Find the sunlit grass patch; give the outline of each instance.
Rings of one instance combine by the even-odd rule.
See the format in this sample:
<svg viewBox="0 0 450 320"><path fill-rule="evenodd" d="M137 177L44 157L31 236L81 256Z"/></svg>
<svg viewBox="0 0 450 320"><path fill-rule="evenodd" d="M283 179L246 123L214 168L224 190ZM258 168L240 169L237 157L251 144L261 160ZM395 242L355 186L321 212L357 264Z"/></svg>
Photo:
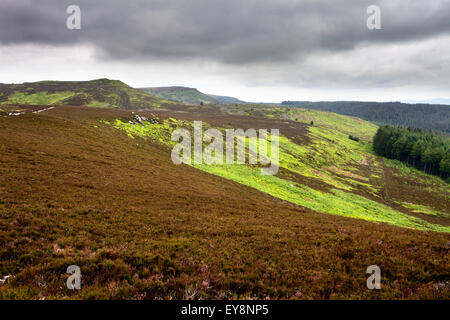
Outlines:
<svg viewBox="0 0 450 320"><path fill-rule="evenodd" d="M117 108L117 106L116 105L112 105L108 102L104 101L103 102L99 101L94 101L90 103L87 105L91 107L104 108Z"/></svg>
<svg viewBox="0 0 450 320"><path fill-rule="evenodd" d="M321 212L375 222L381 222L408 228L446 232L450 232L449 227L431 223L414 216L406 214L384 204L384 199L378 194L383 187L383 163L373 155L370 142L364 140L356 141L349 139L347 133L332 129L325 126L313 126L308 128L310 143L306 145L297 144L285 136L280 136L279 140L280 144L279 166L285 170L282 176L263 176L258 165L192 165L198 169L225 178L256 189L283 200ZM117 119L113 122L113 126L124 131L131 137L142 137L157 141L169 147L174 146L176 142L171 141L171 133L174 129L184 127L192 130L192 123L170 118L156 123L144 122L140 124ZM328 189L318 189L315 185L301 184L289 180L289 172L309 178L316 179L328 185ZM248 156L248 147L253 144L258 147L258 142L245 138L246 146L246 160ZM204 123L203 131L208 128L210 124ZM217 128L224 134L225 128ZM379 198L378 202L368 196Z"/></svg>
<svg viewBox="0 0 450 320"><path fill-rule="evenodd" d="M427 214L427 215L440 216L449 218L450 217L450 213L444 213L424 205L417 204L405 202L404 202L400 204L402 205L402 206L409 209L413 212Z"/></svg>
<svg viewBox="0 0 450 320"><path fill-rule="evenodd" d="M366 220L376 222L383 222L403 227L444 232L450 232L450 227L446 227L429 223L420 219L400 212L379 203L358 195L340 190L334 189L330 192L319 191L304 185L295 184L291 182L275 176L262 176L259 171L255 168L243 165L195 165L195 167L202 170L245 185L259 190L276 197L321 212Z"/></svg>
<svg viewBox="0 0 450 320"><path fill-rule="evenodd" d="M130 136L133 137L137 136L138 137L149 138L154 141L156 141L168 146L172 146L176 144L175 142L171 141L171 136L172 130L182 123L176 120L171 118L154 124L147 121L143 121L142 124L135 123L131 124L131 123L116 119L113 125L115 128L123 130Z"/></svg>
<svg viewBox="0 0 450 320"><path fill-rule="evenodd" d="M384 158L383 161L386 166L397 170L397 172L393 174L399 177L405 176L412 177L417 181L424 184L428 184L426 188L430 191L450 192L450 185L440 178L434 175L431 175L426 173L400 161L391 159Z"/></svg>
<svg viewBox="0 0 450 320"><path fill-rule="evenodd" d="M30 94L25 93L21 92L16 92L8 97L8 101L2 103L11 103L35 105L51 105L68 98L73 96L77 94L76 92L69 91L67 92L57 92L55 93L41 92Z"/></svg>
<svg viewBox="0 0 450 320"><path fill-rule="evenodd" d="M280 138L280 166L297 173L320 180L334 187L350 191L356 187L365 187L369 192L373 193L378 191L378 187L374 186L369 183L369 177L361 176L359 172L359 166L370 158L370 144L367 142L358 142L351 140L343 133L326 128L314 126L308 129L310 133L311 143L305 146L296 144L290 140L284 137ZM332 168L339 168L337 171Z"/></svg>

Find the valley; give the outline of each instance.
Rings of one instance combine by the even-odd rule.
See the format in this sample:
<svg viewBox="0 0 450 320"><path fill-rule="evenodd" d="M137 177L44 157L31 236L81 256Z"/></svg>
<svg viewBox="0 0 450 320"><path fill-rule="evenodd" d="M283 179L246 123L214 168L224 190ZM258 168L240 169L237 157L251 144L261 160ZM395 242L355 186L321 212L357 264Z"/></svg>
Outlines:
<svg viewBox="0 0 450 320"><path fill-rule="evenodd" d="M315 110L266 107L252 110L251 106L196 106L162 102L158 107L145 109L103 108L55 105L51 110L48 106L0 105L0 194L0 275L12 276L0 289L1 299L103 299L217 299L237 298L241 299L432 298L449 298L449 186L443 181L398 162L375 156L369 143L378 126L359 119ZM260 176L258 165L174 165L171 160L171 132L177 128L191 129L193 122L202 120L206 128L275 128L280 130L280 171L274 176ZM83 276L83 291L74 292L60 286L66 279L65 268L72 264L80 265ZM366 288L366 267L377 264L383 272L383 291L371 291ZM350 134L360 138L359 142L348 139ZM136 122L136 114L149 120Z"/></svg>

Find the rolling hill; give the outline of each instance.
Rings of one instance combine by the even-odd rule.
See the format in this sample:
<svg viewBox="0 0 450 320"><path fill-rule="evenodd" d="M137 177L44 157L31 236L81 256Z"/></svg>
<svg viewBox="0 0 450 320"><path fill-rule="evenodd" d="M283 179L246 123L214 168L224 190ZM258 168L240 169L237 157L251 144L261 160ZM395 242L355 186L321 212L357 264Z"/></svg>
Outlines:
<svg viewBox="0 0 450 320"><path fill-rule="evenodd" d="M118 80L99 79L90 81L43 81L31 83L15 84L0 84L0 105L9 104L48 105L72 105L76 106L83 105L96 107L133 109L158 107L167 102L157 98L149 94L133 88Z"/></svg>
<svg viewBox="0 0 450 320"><path fill-rule="evenodd" d="M170 104L150 112L119 109L59 106L55 107L0 105L0 274L13 276L0 289L0 299L239 299L298 299L361 298L380 299L423 298L448 299L450 224L449 186L441 180L395 161L381 158L373 153L370 142L378 126L359 119L316 110L267 107L258 109L246 105L218 107ZM177 128L192 129L193 120L203 120L205 128L278 128L280 132L280 170L276 176L260 176L257 165L174 165L171 160L171 132ZM65 289L67 265L80 265L84 287L79 292ZM366 267L375 264L382 269L382 290L369 291L366 286ZM349 139L350 134L360 138L359 142Z"/></svg>
<svg viewBox="0 0 450 320"><path fill-rule="evenodd" d="M246 102L233 97L208 94L209 96L218 101L221 103L228 104L237 104L235 103L241 104L246 103Z"/></svg>
<svg viewBox="0 0 450 320"><path fill-rule="evenodd" d="M297 107L313 109L333 112L345 115L355 116L369 121L386 124L408 126L426 129L431 129L440 131L450 133L450 106L446 105L418 104L408 104L397 102L385 102L387 103L344 101L328 102L284 101L281 105L292 107Z"/></svg>
<svg viewBox="0 0 450 320"><path fill-rule="evenodd" d="M401 101L408 104L432 104L437 105L435 104L442 105L450 105L450 99L440 98L441 99L437 98L438 99L420 100L409 100Z"/></svg>
<svg viewBox="0 0 450 320"><path fill-rule="evenodd" d="M159 98L181 103L188 104L201 104L199 103L208 104L216 104L219 102L210 96L202 93L194 88L174 86L175 87L157 87L141 88L139 89L155 96Z"/></svg>

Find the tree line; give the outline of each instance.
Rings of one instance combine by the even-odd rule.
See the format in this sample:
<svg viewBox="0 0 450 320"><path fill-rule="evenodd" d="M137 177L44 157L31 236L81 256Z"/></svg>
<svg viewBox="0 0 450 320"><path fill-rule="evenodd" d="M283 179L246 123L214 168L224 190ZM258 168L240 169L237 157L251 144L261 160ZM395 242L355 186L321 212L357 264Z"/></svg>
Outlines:
<svg viewBox="0 0 450 320"><path fill-rule="evenodd" d="M391 126L387 125L379 128L373 140L373 146L375 153L381 156L402 161L407 163L429 174L437 175L450 182L450 139L434 132L410 127L406 128L397 126Z"/></svg>
<svg viewBox="0 0 450 320"><path fill-rule="evenodd" d="M353 116L357 117L380 124L384 124L408 126L426 129L430 129L450 133L450 106L446 105L420 104L408 104L397 102L387 102L383 103L373 102L344 101L328 102L284 101L282 105L290 107L299 107L334 112L340 114Z"/></svg>

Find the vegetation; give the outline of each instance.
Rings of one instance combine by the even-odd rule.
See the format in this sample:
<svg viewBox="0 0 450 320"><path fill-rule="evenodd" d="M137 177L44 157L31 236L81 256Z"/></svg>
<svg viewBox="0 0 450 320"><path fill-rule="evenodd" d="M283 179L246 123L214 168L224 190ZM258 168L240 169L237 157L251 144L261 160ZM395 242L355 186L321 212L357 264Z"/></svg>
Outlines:
<svg viewBox="0 0 450 320"><path fill-rule="evenodd" d="M314 109L334 112L340 114L353 116L377 123L396 125L410 126L425 129L432 129L444 132L450 133L450 106L446 105L418 104L407 104L396 102L376 103L378 102L359 102L351 101L329 102L312 102L290 101L284 101L281 105L292 107L296 107Z"/></svg>
<svg viewBox="0 0 450 320"><path fill-rule="evenodd" d="M128 109L135 108L150 108L157 107L169 102L157 98L149 94L133 88L118 80L99 79L99 80L74 82L54 81L43 81L34 83L12 84L14 85L0 84L0 104L16 104L39 105L82 105L107 108L114 108L116 107Z"/></svg>
<svg viewBox="0 0 450 320"><path fill-rule="evenodd" d="M221 96L209 94L208 95L220 103L227 104L240 104L245 103L245 102L236 98L227 96Z"/></svg>
<svg viewBox="0 0 450 320"><path fill-rule="evenodd" d="M331 189L329 193L300 185L292 185L292 182L272 176L261 176L258 170L250 167L235 165L224 165L220 166L198 165L196 167L203 170L254 188L261 191L281 199L313 209L317 211L376 222L383 222L405 227L423 230L431 230L450 233L450 228L444 226L432 224L415 217L400 212L381 204L361 196L335 189Z"/></svg>
<svg viewBox="0 0 450 320"><path fill-rule="evenodd" d="M383 126L378 129L373 141L373 148L378 155L405 162L427 173L431 174L438 175L444 179L450 178L450 139L441 135L431 132L424 131L416 128L407 128L387 126Z"/></svg>
<svg viewBox="0 0 450 320"><path fill-rule="evenodd" d="M384 159L373 154L370 137L375 134L377 127L362 120L310 110L283 113L271 108L232 114L221 112L216 107L182 106L167 104L166 108L138 114L156 121L138 123L131 111L122 109L58 106L42 113L31 113L43 107L1 105L0 119L0 276L12 275L7 282L0 286L0 299L335 299L449 299L449 235L448 231L449 187L437 177L430 176L399 161ZM254 174L259 167L239 166L197 168L171 163L169 138L172 129L182 127L191 128L191 120L201 120L217 128L279 128L281 133L282 163L278 176L264 178ZM65 286L67 267L73 264L80 266L82 274L82 290L70 291ZM379 265L382 271L382 290L369 291L366 287L367 265ZM360 143L347 138L350 134L360 137ZM12 112L21 112L19 116L7 116Z"/></svg>
<svg viewBox="0 0 450 320"><path fill-rule="evenodd" d="M367 129L362 122L360 127L355 120L349 119L341 124L336 120L346 117L328 113L317 112L303 116L308 119L314 118L321 125L308 128L309 144L299 144L284 136L280 137L280 163L281 171L278 176L261 176L258 168L254 166L230 165L194 165L199 169L238 182L269 194L275 197L322 212L367 220L377 222L383 222L404 227L445 232L450 232L450 228L444 225L431 223L418 217L399 211L395 208L396 203L392 201L392 207L387 206L379 194L382 188L379 181L371 177L376 168L381 165L372 157L370 142L352 139L348 139L347 130L355 131L360 134ZM183 126L192 129L192 123L172 119L153 124L144 122L142 125L116 120L115 127L124 130L131 136L147 137L168 146L174 146L174 142L170 141L170 130ZM295 179L296 175L317 181L311 187L304 181ZM363 163L370 164L375 168L368 172L359 169ZM247 139L246 145L258 142ZM367 124L373 134L375 128ZM267 109L270 115L275 110ZM301 116L297 114L293 115L297 119ZM342 129L341 133L336 128ZM320 188L316 183L320 182Z"/></svg>
<svg viewBox="0 0 450 320"><path fill-rule="evenodd" d="M186 104L214 104L219 103L217 100L210 96L202 93L195 88L179 87L152 87L150 88L141 88L141 90L162 99L178 102Z"/></svg>
<svg viewBox="0 0 450 320"><path fill-rule="evenodd" d="M47 92L27 93L17 91L8 97L8 103L15 104L19 104L42 105L51 105L57 103L73 96L73 92L67 91L69 92L61 92L49 93Z"/></svg>
<svg viewBox="0 0 450 320"><path fill-rule="evenodd" d="M245 104L243 105L231 105L223 107L222 110L232 114L243 114L253 117L257 116L273 119L289 120L297 122L325 128L334 131L340 132L349 135L354 135L366 141L371 141L377 130L378 126L374 124L358 118L342 115L335 113L310 109L296 108L289 108L270 105L258 104Z"/></svg>

